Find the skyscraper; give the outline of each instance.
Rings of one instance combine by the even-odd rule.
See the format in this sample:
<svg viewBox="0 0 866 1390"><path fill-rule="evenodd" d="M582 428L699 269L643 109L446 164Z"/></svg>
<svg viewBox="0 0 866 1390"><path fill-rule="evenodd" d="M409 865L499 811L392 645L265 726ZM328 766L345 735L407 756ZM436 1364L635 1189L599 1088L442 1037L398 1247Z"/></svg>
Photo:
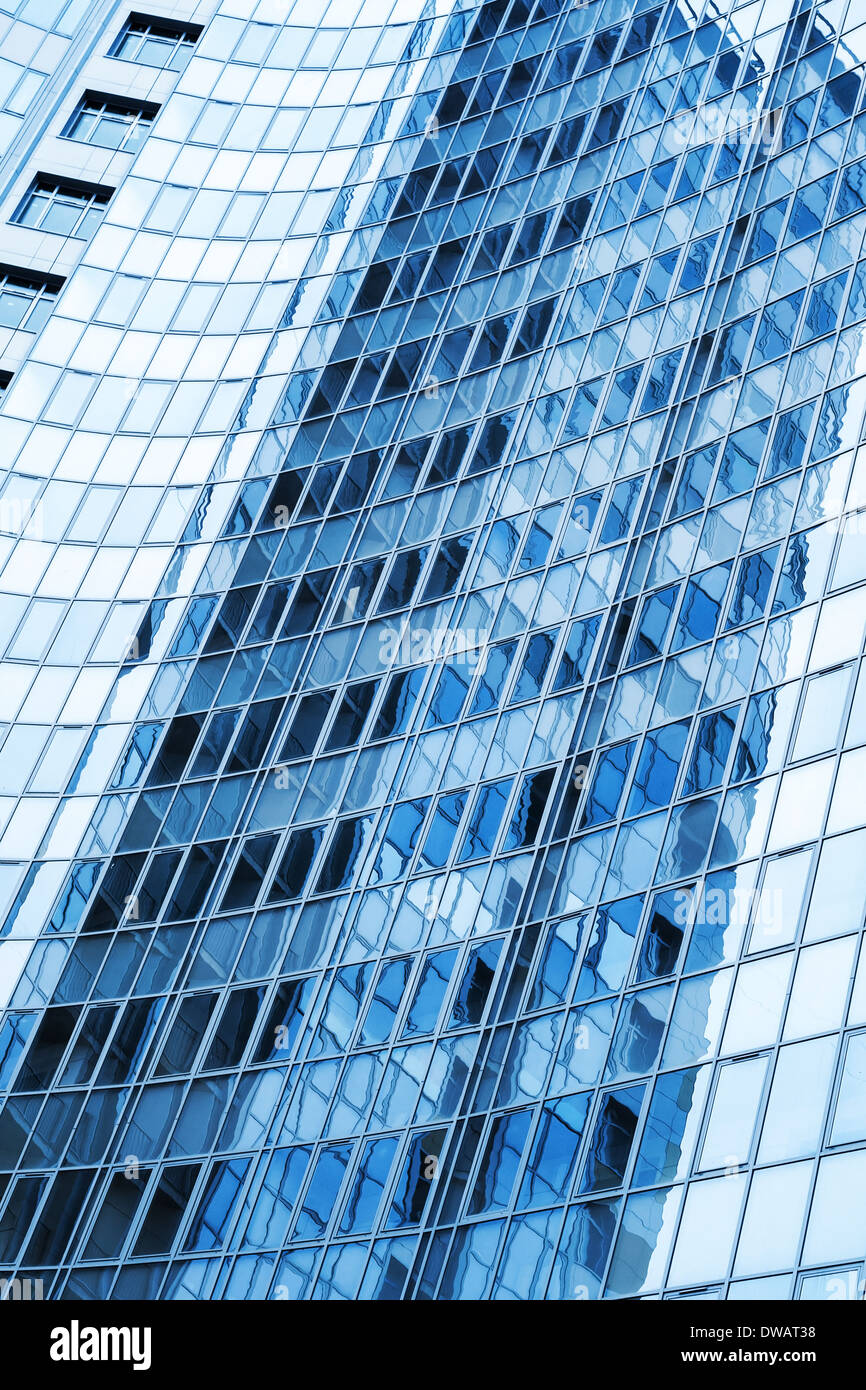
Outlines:
<svg viewBox="0 0 866 1390"><path fill-rule="evenodd" d="M799 1299L860 1297L866 1248L866 677L860 667L866 624L866 251L866 18L855 0L249 0L154 5L134 13L116 0L4 0L0 46L0 986L0 1280L38 1281L46 1299Z"/></svg>

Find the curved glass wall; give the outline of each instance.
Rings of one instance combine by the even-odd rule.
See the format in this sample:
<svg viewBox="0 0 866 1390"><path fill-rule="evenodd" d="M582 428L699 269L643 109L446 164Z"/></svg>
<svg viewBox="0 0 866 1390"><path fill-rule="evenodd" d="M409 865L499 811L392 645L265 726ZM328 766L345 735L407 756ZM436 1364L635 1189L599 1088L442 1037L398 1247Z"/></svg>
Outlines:
<svg viewBox="0 0 866 1390"><path fill-rule="evenodd" d="M849 1L521 0L193 4L133 13L113 2L80 13L25 4L9 16L40 118L10 127L0 186L0 1092L0 1278L39 1278L51 1299L542 1299L858 1297L865 1241L866 811L857 790L866 747L866 572L863 555L866 274L866 24Z"/></svg>

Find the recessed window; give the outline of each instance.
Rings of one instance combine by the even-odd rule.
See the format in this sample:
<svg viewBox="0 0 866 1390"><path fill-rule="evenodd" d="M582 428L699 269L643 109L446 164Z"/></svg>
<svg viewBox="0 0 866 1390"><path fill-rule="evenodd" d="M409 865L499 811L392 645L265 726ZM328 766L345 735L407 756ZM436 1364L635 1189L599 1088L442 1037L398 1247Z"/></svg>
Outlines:
<svg viewBox="0 0 866 1390"><path fill-rule="evenodd" d="M136 13L130 15L109 52L110 56L166 70L178 72L183 70L202 31L202 25L184 24Z"/></svg>
<svg viewBox="0 0 866 1390"><path fill-rule="evenodd" d="M106 206L114 190L103 186L75 182L38 174L10 219L14 223L69 236L86 237L92 233L101 220Z"/></svg>
<svg viewBox="0 0 866 1390"><path fill-rule="evenodd" d="M104 148L131 152L139 148L159 108L155 103L136 103L94 92L86 92L62 132L64 137L81 141Z"/></svg>
<svg viewBox="0 0 866 1390"><path fill-rule="evenodd" d="M63 283L62 278L54 276L42 276L0 265L0 328L23 328L35 333L43 326L50 314L58 292Z"/></svg>

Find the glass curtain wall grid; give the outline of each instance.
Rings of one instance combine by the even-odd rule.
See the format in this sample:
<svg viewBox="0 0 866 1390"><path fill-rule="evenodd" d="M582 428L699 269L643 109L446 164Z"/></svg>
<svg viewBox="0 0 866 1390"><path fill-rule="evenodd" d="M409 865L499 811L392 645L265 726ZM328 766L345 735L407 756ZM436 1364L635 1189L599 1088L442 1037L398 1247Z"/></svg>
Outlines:
<svg viewBox="0 0 866 1390"><path fill-rule="evenodd" d="M857 0L315 0L208 0L144 12L58 0L7 0L0 14L0 156L4 177L0 272L0 1279L40 1279L48 1299L809 1299L862 1297L866 1243L866 671L866 446L866 18ZM25 143L36 102L45 127Z"/></svg>

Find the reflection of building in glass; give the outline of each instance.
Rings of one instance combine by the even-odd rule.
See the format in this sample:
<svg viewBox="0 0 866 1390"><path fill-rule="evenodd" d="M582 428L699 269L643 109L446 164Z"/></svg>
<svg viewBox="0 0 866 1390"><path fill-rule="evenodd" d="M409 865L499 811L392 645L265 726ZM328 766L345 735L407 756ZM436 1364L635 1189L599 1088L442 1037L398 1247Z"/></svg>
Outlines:
<svg viewBox="0 0 866 1390"><path fill-rule="evenodd" d="M420 0L125 7L27 0L0 29L0 444L0 1281L41 1281L46 1297L436 1299L856 1297L866 1245L866 959L859 949L866 905L866 723L863 415L866 307L866 29L854 1L686 4L686 0Z"/></svg>

